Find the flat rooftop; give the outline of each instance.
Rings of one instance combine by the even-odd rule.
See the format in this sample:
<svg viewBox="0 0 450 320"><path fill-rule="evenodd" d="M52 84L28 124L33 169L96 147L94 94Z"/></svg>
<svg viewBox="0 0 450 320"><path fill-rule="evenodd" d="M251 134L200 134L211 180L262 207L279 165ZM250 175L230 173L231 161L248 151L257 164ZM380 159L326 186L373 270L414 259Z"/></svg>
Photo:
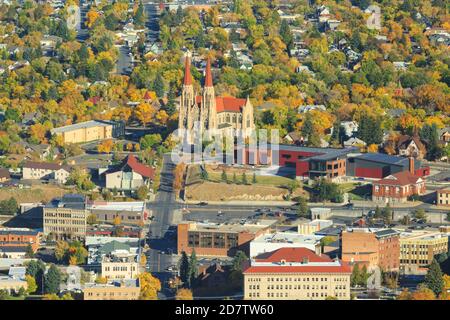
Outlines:
<svg viewBox="0 0 450 320"><path fill-rule="evenodd" d="M258 243L294 243L311 244L313 245L320 241L324 236L310 235L304 235L293 232L280 232L278 233L274 233L262 235L254 239L253 242Z"/></svg>
<svg viewBox="0 0 450 320"><path fill-rule="evenodd" d="M237 223L212 223L196 222L192 222L186 221L181 223L190 224L189 232L190 231L218 232L230 233L234 233L245 232L253 233L263 229L267 228L276 223L276 220L263 219L258 221L254 223L243 224Z"/></svg>
<svg viewBox="0 0 450 320"><path fill-rule="evenodd" d="M404 231L400 233L400 239L403 240L433 240L445 238L448 238L448 236L449 235L434 231L414 231L410 232Z"/></svg>
<svg viewBox="0 0 450 320"><path fill-rule="evenodd" d="M90 120L90 121L83 122L65 126L57 128L52 129L51 132L54 134L60 133L69 132L74 130L83 129L101 126L104 127L111 126L111 124L106 122L94 120Z"/></svg>
<svg viewBox="0 0 450 320"><path fill-rule="evenodd" d="M92 210L113 211L119 211L138 212L142 212L145 208L145 203L142 201L139 201L135 202L88 202L86 206L87 210Z"/></svg>

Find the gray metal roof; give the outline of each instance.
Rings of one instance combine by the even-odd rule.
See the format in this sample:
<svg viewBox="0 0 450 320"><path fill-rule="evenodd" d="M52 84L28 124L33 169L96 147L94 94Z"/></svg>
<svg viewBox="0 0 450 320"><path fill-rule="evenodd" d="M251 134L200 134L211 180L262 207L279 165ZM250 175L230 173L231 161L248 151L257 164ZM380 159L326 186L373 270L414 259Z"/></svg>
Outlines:
<svg viewBox="0 0 450 320"><path fill-rule="evenodd" d="M66 126L52 129L51 132L52 134L62 133L79 129L88 128L99 126L104 126L104 127L112 125L109 123L103 122L95 120L91 120L89 121L83 122Z"/></svg>

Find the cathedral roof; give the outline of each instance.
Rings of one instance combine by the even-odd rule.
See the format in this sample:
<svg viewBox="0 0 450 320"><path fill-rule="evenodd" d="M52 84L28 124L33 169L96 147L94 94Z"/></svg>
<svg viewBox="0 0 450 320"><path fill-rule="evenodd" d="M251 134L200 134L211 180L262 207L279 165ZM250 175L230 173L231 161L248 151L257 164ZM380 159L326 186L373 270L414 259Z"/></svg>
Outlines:
<svg viewBox="0 0 450 320"><path fill-rule="evenodd" d="M243 107L246 103L246 99L243 99L231 97L220 97L220 96L215 98L216 100L216 111L217 113L224 112L241 112ZM197 104L201 104L202 98L202 96L196 96L196 102Z"/></svg>

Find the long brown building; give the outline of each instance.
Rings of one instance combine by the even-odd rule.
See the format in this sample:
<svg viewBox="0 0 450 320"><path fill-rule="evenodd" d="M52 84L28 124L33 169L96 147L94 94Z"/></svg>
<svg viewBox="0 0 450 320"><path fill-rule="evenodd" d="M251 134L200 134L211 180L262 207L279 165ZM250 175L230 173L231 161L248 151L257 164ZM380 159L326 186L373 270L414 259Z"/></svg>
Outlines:
<svg viewBox="0 0 450 320"><path fill-rule="evenodd" d="M6 229L0 229L0 247L26 247L30 244L35 253L39 247L39 240L40 234L38 231L22 229L12 228Z"/></svg>
<svg viewBox="0 0 450 320"><path fill-rule="evenodd" d="M342 232L341 238L342 256L342 260L348 262L366 266L369 269L373 268L377 266L386 271L395 271L399 270L400 262L400 251L399 232L391 229L375 230L364 228L356 228Z"/></svg>
<svg viewBox="0 0 450 320"><path fill-rule="evenodd" d="M191 223L189 222L178 224L177 250L180 254L183 250L189 255L194 249L196 254L202 256L232 256L237 250L241 250L249 254L249 245L250 241L259 236L268 232L269 228L273 221L266 221L262 220L259 224L235 224L221 225L202 223Z"/></svg>

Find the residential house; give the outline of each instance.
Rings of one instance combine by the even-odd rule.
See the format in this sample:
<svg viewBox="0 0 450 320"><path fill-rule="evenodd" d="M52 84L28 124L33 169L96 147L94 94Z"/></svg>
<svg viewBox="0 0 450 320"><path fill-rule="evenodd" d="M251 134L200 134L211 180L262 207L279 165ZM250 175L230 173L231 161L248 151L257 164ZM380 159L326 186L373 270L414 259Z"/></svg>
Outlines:
<svg viewBox="0 0 450 320"><path fill-rule="evenodd" d="M450 140L450 127L447 127L443 128L438 131L439 137L440 140L443 145L446 146L449 144Z"/></svg>
<svg viewBox="0 0 450 320"><path fill-rule="evenodd" d="M407 135L403 135L399 137L399 138L397 146L398 152L399 155L409 157L413 157L418 159L422 159L425 157L426 153L426 148L418 136L415 136L411 137Z"/></svg>
<svg viewBox="0 0 450 320"><path fill-rule="evenodd" d="M102 173L106 181L106 188L111 189L116 189L122 191L130 191L135 190L141 186L150 186L150 185L154 178L155 173L155 169L149 166L140 163L134 155L130 154L118 165L113 167Z"/></svg>
<svg viewBox="0 0 450 320"><path fill-rule="evenodd" d="M300 105L298 109L298 113L306 113L313 110L326 111L326 107L323 105Z"/></svg>
<svg viewBox="0 0 450 320"><path fill-rule="evenodd" d="M2 168L0 168L0 183L2 183L10 180L11 177L8 169Z"/></svg>
<svg viewBox="0 0 450 320"><path fill-rule="evenodd" d="M437 196L436 201L436 205L441 206L445 206L450 207L450 187L446 187L436 191Z"/></svg>
<svg viewBox="0 0 450 320"><path fill-rule="evenodd" d="M54 163L41 162L27 161L23 166L23 180L54 180L62 184L66 183L71 171L72 171L72 167L66 165L62 165Z"/></svg>
<svg viewBox="0 0 450 320"><path fill-rule="evenodd" d="M358 138L353 137L345 141L344 142L344 147L365 147L367 144L362 140Z"/></svg>

